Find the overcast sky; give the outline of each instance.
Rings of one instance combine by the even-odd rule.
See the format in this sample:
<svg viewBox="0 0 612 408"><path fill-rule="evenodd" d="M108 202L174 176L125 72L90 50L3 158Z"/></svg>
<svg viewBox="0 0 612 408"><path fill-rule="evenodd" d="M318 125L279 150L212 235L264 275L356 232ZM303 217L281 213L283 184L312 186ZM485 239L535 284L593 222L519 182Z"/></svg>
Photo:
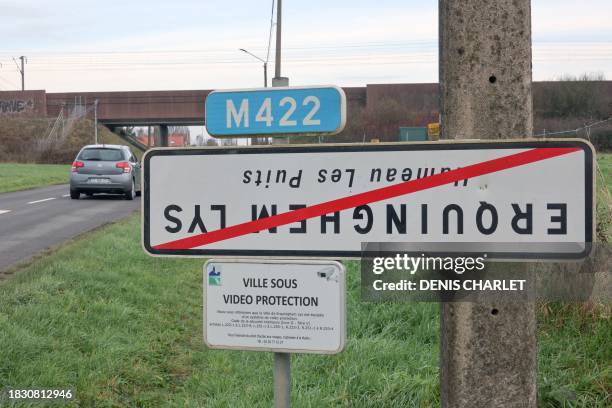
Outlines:
<svg viewBox="0 0 612 408"><path fill-rule="evenodd" d="M236 0L232 1L184 0L161 1L91 0L0 0L0 36L2 43L0 54L0 90L17 89L20 79L12 57L27 55L26 88L53 91L153 90L170 89L206 89L262 86L264 69L256 59L237 50L244 47L265 60L270 26L271 0ZM342 86L363 86L369 83L437 82L438 78L437 57L437 0L359 0L309 1L285 0L283 4L283 75L289 77L292 85L335 84ZM566 74L577 75L586 72L599 72L612 80L612 0L532 0L534 53L533 72L534 80L551 80ZM273 77L273 46L270 55L269 77Z"/></svg>

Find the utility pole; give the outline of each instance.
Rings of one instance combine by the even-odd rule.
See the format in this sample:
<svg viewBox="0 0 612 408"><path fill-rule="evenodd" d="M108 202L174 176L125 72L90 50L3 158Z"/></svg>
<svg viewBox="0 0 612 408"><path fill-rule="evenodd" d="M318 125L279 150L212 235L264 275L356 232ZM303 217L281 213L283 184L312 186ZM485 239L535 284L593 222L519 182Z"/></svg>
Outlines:
<svg viewBox="0 0 612 408"><path fill-rule="evenodd" d="M281 77L281 49L282 43L281 39L282 27L282 0L277 0L276 30L276 36L275 67L275 76L272 80L272 87L278 87L289 86L289 77ZM289 144L289 137L272 137L272 144ZM289 359L291 355L287 354L287 358ZM290 372L290 368L288 365L288 369ZM288 360L287 364L289 364Z"/></svg>
<svg viewBox="0 0 612 408"><path fill-rule="evenodd" d="M282 42L281 38L282 28L282 0L277 0L277 10L276 33L276 42L275 65L275 76L272 81L272 87L289 86L289 78L281 76L281 52Z"/></svg>
<svg viewBox="0 0 612 408"><path fill-rule="evenodd" d="M20 56L21 64L21 70L20 70L22 81L21 80L22 86L22 91L26 90L25 89L25 66L26 57L24 56Z"/></svg>
<svg viewBox="0 0 612 408"><path fill-rule="evenodd" d="M274 398L275 408L289 408L291 404L291 354L274 352L274 370L273 374L274 388ZM288 78L281 77L281 55L282 11L282 0L277 0L276 29L275 76L272 80L272 87L277 87L288 86ZM288 144L289 138L282 138L272 137L272 144Z"/></svg>
<svg viewBox="0 0 612 408"><path fill-rule="evenodd" d="M531 15L530 0L439 0L439 63L441 135L445 139L493 139L530 137L533 131L531 78ZM477 302L450 302L441 304L441 340L440 377L442 407L450 408L485 407L537 407L537 383L536 315L534 303L481 301ZM508 264L488 265L487 270L497 273ZM525 267L517 263L507 268L521 272Z"/></svg>
<svg viewBox="0 0 612 408"><path fill-rule="evenodd" d="M276 34L276 43L275 66L275 78L281 78L281 44L282 22L282 0L277 0L277 11Z"/></svg>
<svg viewBox="0 0 612 408"><path fill-rule="evenodd" d="M98 104L98 100L97 98L94 102L94 130L95 140L95 144L98 144L98 123L97 114Z"/></svg>
<svg viewBox="0 0 612 408"><path fill-rule="evenodd" d="M20 56L19 58L21 61L21 65L17 64L17 62L13 56L13 60L17 66L17 68L21 76L21 90L24 91L25 89L25 63L27 63L27 57L25 56Z"/></svg>

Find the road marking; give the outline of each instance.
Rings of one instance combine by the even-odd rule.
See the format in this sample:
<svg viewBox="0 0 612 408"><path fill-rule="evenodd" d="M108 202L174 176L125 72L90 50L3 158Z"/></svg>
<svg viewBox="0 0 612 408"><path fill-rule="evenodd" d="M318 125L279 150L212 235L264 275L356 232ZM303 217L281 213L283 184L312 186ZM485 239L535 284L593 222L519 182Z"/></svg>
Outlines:
<svg viewBox="0 0 612 408"><path fill-rule="evenodd" d="M153 246L153 249L160 250L189 249L288 224L319 216L401 196L459 181L497 172L579 151L581 148L537 148L470 165L446 172L419 179L404 182L329 201L268 217L230 226L225 228L164 243Z"/></svg>
<svg viewBox="0 0 612 408"><path fill-rule="evenodd" d="M11 212L11 210L0 210L0 215Z"/></svg>
<svg viewBox="0 0 612 408"><path fill-rule="evenodd" d="M69 195L71 194L69 194L62 195L63 198L71 196Z"/></svg>
<svg viewBox="0 0 612 408"><path fill-rule="evenodd" d="M45 198L47 199L43 199L29 202L26 204L34 204L42 202L51 201L49 200L54 200L57 198Z"/></svg>

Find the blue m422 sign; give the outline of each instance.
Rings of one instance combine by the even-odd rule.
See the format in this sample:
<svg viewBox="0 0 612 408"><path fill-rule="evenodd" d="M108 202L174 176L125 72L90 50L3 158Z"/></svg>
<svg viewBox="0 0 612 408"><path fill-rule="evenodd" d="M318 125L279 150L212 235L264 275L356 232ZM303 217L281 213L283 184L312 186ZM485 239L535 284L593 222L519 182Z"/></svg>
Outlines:
<svg viewBox="0 0 612 408"><path fill-rule="evenodd" d="M330 135L338 133L344 128L346 120L346 98L343 90L335 86L317 86L313 87L285 87L219 91L213 91L206 97L205 108L206 127L209 134L216 137L246 137L250 136L299 134L304 135Z"/></svg>

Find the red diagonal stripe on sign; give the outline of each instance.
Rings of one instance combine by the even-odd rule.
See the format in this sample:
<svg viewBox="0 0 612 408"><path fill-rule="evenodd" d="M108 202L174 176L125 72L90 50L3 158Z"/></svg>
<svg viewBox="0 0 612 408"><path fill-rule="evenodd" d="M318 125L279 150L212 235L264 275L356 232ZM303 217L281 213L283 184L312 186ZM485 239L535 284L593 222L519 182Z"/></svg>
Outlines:
<svg viewBox="0 0 612 408"><path fill-rule="evenodd" d="M577 147L569 148L537 148L514 154L482 162L446 172L415 180L400 183L329 201L290 211L269 217L230 226L225 228L172 241L154 246L154 250L174 250L189 249L276 227L294 223L332 213L432 188L520 166L567 154L581 150Z"/></svg>

